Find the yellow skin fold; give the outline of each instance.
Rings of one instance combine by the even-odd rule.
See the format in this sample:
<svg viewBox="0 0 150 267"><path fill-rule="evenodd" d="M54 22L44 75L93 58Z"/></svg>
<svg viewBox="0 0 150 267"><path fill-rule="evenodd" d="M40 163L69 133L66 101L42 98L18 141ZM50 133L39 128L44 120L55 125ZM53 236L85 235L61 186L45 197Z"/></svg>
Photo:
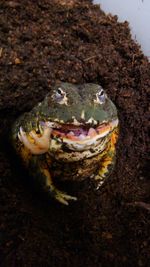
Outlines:
<svg viewBox="0 0 150 267"><path fill-rule="evenodd" d="M111 172L113 168L115 163L116 153L116 143L118 139L118 132L119 132L118 128L116 128L111 135L111 137L110 142L109 142L107 147L103 153L101 155L102 157L100 169L98 171L98 175L95 176L95 180L99 181L97 188L98 190L101 185L106 177L108 177Z"/></svg>

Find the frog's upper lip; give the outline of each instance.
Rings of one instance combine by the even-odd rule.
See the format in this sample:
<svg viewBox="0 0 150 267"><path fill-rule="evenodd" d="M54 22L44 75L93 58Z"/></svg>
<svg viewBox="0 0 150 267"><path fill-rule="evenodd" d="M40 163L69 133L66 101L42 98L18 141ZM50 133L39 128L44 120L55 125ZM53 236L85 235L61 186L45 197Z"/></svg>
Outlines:
<svg viewBox="0 0 150 267"><path fill-rule="evenodd" d="M81 143L85 143L91 141L89 140L95 141L98 139L102 138L109 134L118 124L118 119L115 119L109 122L104 122L100 124L95 127L84 125L77 126L72 124L64 124L56 122L48 121L39 123L42 125L49 128L52 128L52 135L55 137L63 139L63 141L67 142L68 143L75 143L73 142Z"/></svg>

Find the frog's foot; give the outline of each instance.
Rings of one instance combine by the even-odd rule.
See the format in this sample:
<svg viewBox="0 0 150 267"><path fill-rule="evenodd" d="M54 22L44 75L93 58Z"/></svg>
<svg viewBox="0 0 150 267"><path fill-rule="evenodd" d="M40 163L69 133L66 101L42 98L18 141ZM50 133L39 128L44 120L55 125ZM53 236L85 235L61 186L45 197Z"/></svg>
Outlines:
<svg viewBox="0 0 150 267"><path fill-rule="evenodd" d="M36 154L34 155L46 153L48 151L50 142L51 128L45 128L43 132L42 136L39 137L34 131L31 131L27 136L26 132L23 131L22 127L20 127L20 131L18 133L18 137L20 141L24 144L24 146L28 148L32 154Z"/></svg>
<svg viewBox="0 0 150 267"><path fill-rule="evenodd" d="M69 195L57 189L55 189L55 199L61 203L65 205L69 205L68 201L71 200L76 201L77 199L78 198Z"/></svg>

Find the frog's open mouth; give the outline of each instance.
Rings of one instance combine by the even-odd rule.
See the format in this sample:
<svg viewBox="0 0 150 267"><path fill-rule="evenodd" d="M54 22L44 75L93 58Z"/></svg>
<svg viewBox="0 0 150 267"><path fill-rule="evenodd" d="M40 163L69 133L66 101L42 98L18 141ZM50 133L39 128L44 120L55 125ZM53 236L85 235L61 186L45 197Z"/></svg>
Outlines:
<svg viewBox="0 0 150 267"><path fill-rule="evenodd" d="M78 126L71 124L64 124L53 122L47 121L49 122L40 122L41 126L45 126L51 128L52 130L51 135L53 138L57 138L62 139L68 143L85 143L92 139L93 141L104 137L110 133L118 124L118 119L116 119L109 122L105 122L95 127L96 126L93 127L89 125L82 125Z"/></svg>
<svg viewBox="0 0 150 267"><path fill-rule="evenodd" d="M85 151L91 148L96 147L98 148L95 154L103 150L107 141L109 135L118 125L118 118L108 123L104 122L100 124L96 127L92 127L87 125L78 125L64 124L53 122L48 121L44 122L40 122L40 125L43 129L43 133L39 135L32 130L28 135L24 131L22 127L20 127L20 131L18 133L18 137L21 142L30 150L32 154L41 154L46 153L49 149L50 143L52 147L52 144L55 139L55 145L53 144L56 150L59 149L59 144L65 144L70 150L79 151ZM58 143L58 148L56 144L56 143Z"/></svg>

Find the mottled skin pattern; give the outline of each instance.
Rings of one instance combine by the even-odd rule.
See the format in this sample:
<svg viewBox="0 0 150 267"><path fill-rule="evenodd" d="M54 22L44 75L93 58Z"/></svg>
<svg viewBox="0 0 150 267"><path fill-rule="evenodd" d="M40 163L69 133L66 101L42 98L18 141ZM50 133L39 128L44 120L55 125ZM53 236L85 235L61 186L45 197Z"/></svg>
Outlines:
<svg viewBox="0 0 150 267"><path fill-rule="evenodd" d="M45 99L29 112L24 114L16 120L12 128L12 143L17 153L21 158L23 163L29 171L30 175L34 177L42 186L52 196L60 202L67 205L69 200L76 200L76 197L73 197L57 189L54 182L57 180L72 180L79 181L88 177L95 179L98 188L102 185L103 181L110 175L115 163L115 146L118 136L118 124L117 111L115 106L107 96L101 86L94 84L75 85L67 83L58 83L45 98Z"/></svg>

